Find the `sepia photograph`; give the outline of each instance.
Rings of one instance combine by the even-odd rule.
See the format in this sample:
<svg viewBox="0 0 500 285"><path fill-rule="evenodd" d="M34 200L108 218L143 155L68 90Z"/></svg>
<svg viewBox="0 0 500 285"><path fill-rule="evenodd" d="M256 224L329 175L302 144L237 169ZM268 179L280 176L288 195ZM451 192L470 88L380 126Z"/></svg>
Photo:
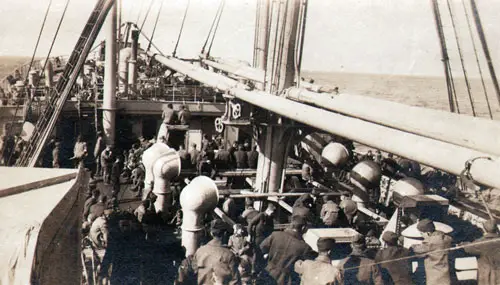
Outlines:
<svg viewBox="0 0 500 285"><path fill-rule="evenodd" d="M497 72L500 66L500 0L0 0L0 243L0 285L155 285L160 284L193 285L500 285L500 89Z"/></svg>

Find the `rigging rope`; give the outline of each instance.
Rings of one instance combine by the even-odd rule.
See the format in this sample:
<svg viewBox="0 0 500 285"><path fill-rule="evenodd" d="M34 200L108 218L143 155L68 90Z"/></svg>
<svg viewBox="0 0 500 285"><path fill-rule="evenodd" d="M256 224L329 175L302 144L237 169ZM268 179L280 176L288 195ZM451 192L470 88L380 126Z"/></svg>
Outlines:
<svg viewBox="0 0 500 285"><path fill-rule="evenodd" d="M476 5L475 0L470 0L471 7L473 12L473 15L478 33L482 46L483 50L488 66L493 83L499 103L500 103L500 89L496 75L495 71L490 54L486 39L480 18L477 6Z"/></svg>
<svg viewBox="0 0 500 285"><path fill-rule="evenodd" d="M139 30L139 28L136 24L132 23L133 26L138 29L140 33L148 42L149 44L150 42L152 46L163 56L165 56L163 52L153 43L151 39L149 39L145 33L143 31Z"/></svg>
<svg viewBox="0 0 500 285"><path fill-rule="evenodd" d="M298 44L296 48L295 63L296 79L296 83L298 87L300 87L301 77L301 66L303 54L304 41L306 25L308 2L307 0L304 0L301 5L299 9L300 9L299 24L300 26L297 35L296 41Z"/></svg>
<svg viewBox="0 0 500 285"><path fill-rule="evenodd" d="M29 67L28 67L24 82L26 82L28 79L29 74L35 58L37 49L41 38L48 15L52 2L52 0L50 0L46 10L42 24L36 43L32 57L30 61ZM17 104L13 114L12 116L11 123L9 128L8 135L11 135L14 124L15 119L17 115L20 104ZM10 164L10 161L15 150L15 145L12 149L6 164ZM24 117L23 120L24 122Z"/></svg>
<svg viewBox="0 0 500 285"><path fill-rule="evenodd" d="M458 101L456 101L456 94L452 91L454 90L454 86L451 69L449 63L449 59L446 44L446 42L443 30L443 26L441 21L441 17L437 0L431 0L436 28L438 34L438 38L440 43L442 59L447 87L448 95L449 107L451 112L455 112L455 100L458 107Z"/></svg>
<svg viewBox="0 0 500 285"><path fill-rule="evenodd" d="M478 68L481 80L482 86L484 92L485 98L487 105L490 118L491 119L493 119L493 116L486 88L483 75L482 70L479 59L473 35L472 30L471 24L468 11L467 11L464 0L461 1L465 13L466 19L468 26L469 33L471 40L472 45L475 56L476 61Z"/></svg>
<svg viewBox="0 0 500 285"><path fill-rule="evenodd" d="M144 18L140 28L140 31L142 31L146 21L148 17L153 4L155 0L151 0L150 4Z"/></svg>
<svg viewBox="0 0 500 285"><path fill-rule="evenodd" d="M206 39L202 48L201 54L205 54L205 50L208 43L213 32L215 33L214 28L216 24L218 18L222 11L222 9L224 5L225 0L221 0L217 11L211 26Z"/></svg>
<svg viewBox="0 0 500 285"><path fill-rule="evenodd" d="M158 22L159 22L159 18L162 10L163 5L165 1L163 0L161 0L160 8L159 8L155 22L153 30L151 36L151 40L148 45L147 50L148 51L149 51L151 47L151 43L154 37Z"/></svg>
<svg viewBox="0 0 500 285"><path fill-rule="evenodd" d="M56 41L60 28L65 17L66 12L70 2L70 0L67 0L62 14L60 19L55 33L53 38L43 66L41 72L41 76L39 77L43 77L45 70L47 64L50 57L51 52ZM32 100L29 100L26 104L25 108L30 109ZM23 125L26 121L26 117L25 116L23 119ZM12 158L13 152L11 152L9 159L9 160ZM47 91L51 93L51 90Z"/></svg>
<svg viewBox="0 0 500 285"><path fill-rule="evenodd" d="M460 42L455 23L454 15L452 11L450 0L447 0L447 6L449 11L453 29L457 46L457 48L459 55L461 63L462 70L464 75L464 79L466 84L468 95L471 106L472 111L474 118L476 115L476 113L473 98L471 92L470 84L468 78L466 69L460 44Z"/></svg>
<svg viewBox="0 0 500 285"><path fill-rule="evenodd" d="M187 15L190 4L190 0L188 0L184 14L180 29L176 43L173 51L172 56L175 57L176 53L181 37L183 29Z"/></svg>
<svg viewBox="0 0 500 285"><path fill-rule="evenodd" d="M27 72L25 79L25 83L28 79L29 73L33 64L36 53L44 28L49 11L52 3L52 0L50 0L50 1L47 8L42 24L38 37L33 54Z"/></svg>
<svg viewBox="0 0 500 285"><path fill-rule="evenodd" d="M135 20L136 25L139 21L141 15L144 8L144 5L145 1L140 1L141 3L140 9L138 14L137 17L136 22Z"/></svg>
<svg viewBox="0 0 500 285"><path fill-rule="evenodd" d="M448 61L447 68L450 75L450 80L451 84L450 88L453 96L456 109L456 111L459 115L461 113L460 110L458 98L456 90L453 76L450 63Z"/></svg>
<svg viewBox="0 0 500 285"><path fill-rule="evenodd" d="M378 262L374 262L358 266L348 267L341 270L345 271L354 270L365 267L370 267L376 265L384 264L401 261L413 259L426 257L431 254L442 253L450 252L470 247L492 243L500 243L500 238L493 238L490 239L473 242L461 244L453 247L431 251L426 253L413 255L399 258L382 261Z"/></svg>
<svg viewBox="0 0 500 285"><path fill-rule="evenodd" d="M67 10L70 0L67 0L62 14L55 33L50 47L45 60L44 65L42 69L42 77L43 75L52 50L55 43L61 26Z"/></svg>
<svg viewBox="0 0 500 285"><path fill-rule="evenodd" d="M225 4L225 0L222 0L222 5L217 22L216 26L215 27L211 41L207 52L207 56L209 55L215 38L218 28L222 14Z"/></svg>

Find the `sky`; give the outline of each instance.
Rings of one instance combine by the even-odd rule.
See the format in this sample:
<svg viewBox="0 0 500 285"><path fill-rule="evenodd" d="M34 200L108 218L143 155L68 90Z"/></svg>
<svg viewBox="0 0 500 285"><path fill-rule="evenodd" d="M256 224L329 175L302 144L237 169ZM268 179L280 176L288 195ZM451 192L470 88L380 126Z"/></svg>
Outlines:
<svg viewBox="0 0 500 285"><path fill-rule="evenodd" d="M309 0L303 61L302 66L304 70L335 72L443 76L443 69L439 45L430 0ZM0 0L0 55L31 56L33 52L49 0ZM256 0L227 0L211 54L218 57L233 58L252 62ZM142 23L148 6L153 1L152 8L143 29L147 36L151 34L160 3L164 1L153 42L166 54L171 53L175 44L188 0L122 0L122 20ZM177 53L181 57L198 57L219 4L220 0L191 0L184 29ZM53 55L69 55L93 8L95 0L70 0L68 10L53 50ZM497 70L500 66L500 31L497 27L500 22L500 0L481 0L477 2L494 64ZM465 15L461 0L450 0L454 14L465 64L469 76L478 77L478 70ZM52 0L52 5L36 56L45 57L67 0ZM446 1L439 0L452 67L457 77L462 71ZM487 73L486 64L473 22L473 35L483 71ZM469 0L463 0L471 18ZM99 40L105 39L101 33Z"/></svg>

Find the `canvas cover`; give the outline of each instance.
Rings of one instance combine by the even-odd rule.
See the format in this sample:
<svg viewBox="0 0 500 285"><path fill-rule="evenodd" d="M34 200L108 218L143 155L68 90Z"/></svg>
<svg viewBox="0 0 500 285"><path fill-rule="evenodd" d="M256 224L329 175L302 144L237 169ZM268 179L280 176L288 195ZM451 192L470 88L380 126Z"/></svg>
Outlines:
<svg viewBox="0 0 500 285"><path fill-rule="evenodd" d="M44 174L36 173L36 169L20 168L16 171L0 168L0 217L1 221L0 228L0 284L81 284L81 239L80 234L81 216L88 179L88 175L85 171L69 170L54 170L52 174L55 184L51 185L49 174L46 169L40 170ZM17 194L5 195L1 191L10 189L17 186ZM33 180L44 178L43 187L37 187ZM68 180L68 175L73 172L74 179ZM23 190L23 183L30 186ZM9 182L5 182L8 176Z"/></svg>

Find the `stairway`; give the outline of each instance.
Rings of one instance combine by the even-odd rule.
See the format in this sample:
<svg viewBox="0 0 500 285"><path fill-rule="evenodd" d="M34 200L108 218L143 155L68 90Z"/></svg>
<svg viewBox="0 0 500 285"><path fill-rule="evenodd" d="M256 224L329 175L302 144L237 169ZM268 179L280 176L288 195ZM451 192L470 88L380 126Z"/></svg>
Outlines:
<svg viewBox="0 0 500 285"><path fill-rule="evenodd" d="M116 0L98 0L91 15L90 16L78 40L59 80L56 87L52 92L47 106L36 123L35 129L26 146L17 161L16 166L21 166L34 167L39 159L47 141L57 122L58 118L67 99L93 45L105 20L108 13L115 1Z"/></svg>

